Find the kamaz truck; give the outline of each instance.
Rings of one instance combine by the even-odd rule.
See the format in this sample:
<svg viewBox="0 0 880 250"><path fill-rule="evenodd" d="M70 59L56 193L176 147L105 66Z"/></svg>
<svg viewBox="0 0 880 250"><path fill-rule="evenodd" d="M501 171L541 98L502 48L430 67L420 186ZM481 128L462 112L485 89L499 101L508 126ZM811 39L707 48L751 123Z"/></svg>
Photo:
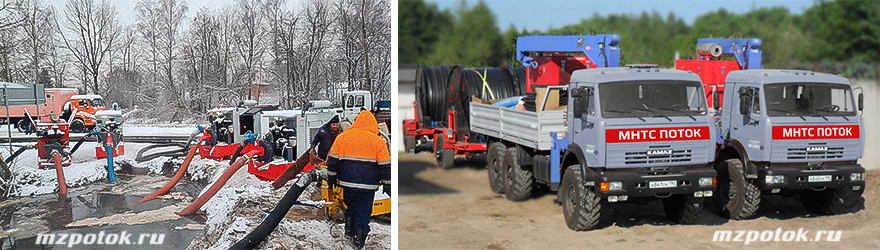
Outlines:
<svg viewBox="0 0 880 250"><path fill-rule="evenodd" d="M696 74L644 65L619 67L618 35L523 37L517 41L518 56L527 66L544 67L566 60L566 56L557 54L579 51L600 50L599 57L612 63L602 65L610 67L574 70L566 81L555 84L536 84L538 94L535 111L520 110L478 102L470 102L470 129L484 137L488 144L489 181L493 191L504 193L508 200L518 201L527 200L539 185L558 192L558 200L562 205L566 223L571 230L591 230L598 226L603 205L610 202L643 201L661 198L668 219L684 224L694 223L700 215L703 197L713 197L716 173L712 166L715 133L700 79ZM536 52L544 53L539 66L530 56ZM568 102L558 108L547 108L561 105L560 98Z"/></svg>
<svg viewBox="0 0 880 250"><path fill-rule="evenodd" d="M805 207L812 212L823 214L836 214L846 212L862 193L865 187L865 169L856 162L863 156L865 141L864 121L858 113L863 107L863 97L861 93L854 99L853 89L847 79L840 76L801 70L777 70L761 69L760 39L699 39L697 48L708 48L708 52L699 52L698 60L680 60L676 62L676 69L698 72L703 78L707 94L713 96L713 107L718 109L716 126L719 134L714 160L718 176L718 186L715 201L721 214L732 219L747 219L756 215L762 195L779 194L799 194ZM714 60L724 54L736 56L737 62Z"/></svg>

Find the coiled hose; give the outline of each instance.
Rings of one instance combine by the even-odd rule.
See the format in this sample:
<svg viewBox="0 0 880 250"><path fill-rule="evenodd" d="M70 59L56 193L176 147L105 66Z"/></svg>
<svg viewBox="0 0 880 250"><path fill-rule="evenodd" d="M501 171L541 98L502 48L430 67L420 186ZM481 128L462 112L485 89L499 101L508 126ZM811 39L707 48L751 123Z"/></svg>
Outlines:
<svg viewBox="0 0 880 250"><path fill-rule="evenodd" d="M455 123L456 127L455 133L458 138L462 138L472 136L469 130L469 104L472 96L484 101L507 98L519 95L522 91L514 71L507 67L495 68L480 68L470 69L459 66L455 66L450 73L449 82L447 90L447 110L454 110L463 111L456 116L456 121L448 121L448 123Z"/></svg>
<svg viewBox="0 0 880 250"><path fill-rule="evenodd" d="M186 156L187 154L185 150L187 147L187 143L168 143L164 144L160 144L152 145L142 148L138 153L135 159L136 162L140 162L152 160L162 156L173 157L171 158L177 157ZM155 148L161 148L164 147L178 147L181 149L168 151L163 151L151 154L144 155L144 153L151 150ZM198 148L198 146L193 146L194 148Z"/></svg>
<svg viewBox="0 0 880 250"><path fill-rule="evenodd" d="M419 108L417 116L418 120L423 122L425 127L432 127L432 121L438 124L445 124L446 120L447 101L446 100L446 88L448 81L449 74L454 66L450 65L444 65L442 66L421 66L417 69L416 78L416 87L415 100Z"/></svg>

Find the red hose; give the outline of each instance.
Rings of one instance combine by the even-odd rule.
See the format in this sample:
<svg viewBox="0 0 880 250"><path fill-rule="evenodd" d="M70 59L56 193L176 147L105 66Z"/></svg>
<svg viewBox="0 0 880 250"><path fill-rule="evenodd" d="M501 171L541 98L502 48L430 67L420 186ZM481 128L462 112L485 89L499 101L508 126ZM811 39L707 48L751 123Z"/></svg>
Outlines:
<svg viewBox="0 0 880 250"><path fill-rule="evenodd" d="M67 189L62 166L61 157L56 151L54 154L53 152L53 158L55 166L57 178L59 186L59 194L64 195L68 194L67 193Z"/></svg>
<svg viewBox="0 0 880 250"><path fill-rule="evenodd" d="M209 199L213 197L232 176L235 172L250 161L255 154L262 154L262 147L257 150L253 150L238 158L236 160L221 176L217 181L213 183L209 189L195 200L187 207L182 211L177 214L179 215L188 215L200 209Z"/></svg>
<svg viewBox="0 0 880 250"><path fill-rule="evenodd" d="M158 190L153 193L134 203L134 204L138 204L155 198L159 196L163 195L170 191L183 177L195 153L199 148L196 146L192 146L187 155L184 161L173 178L168 183Z"/></svg>
<svg viewBox="0 0 880 250"><path fill-rule="evenodd" d="M158 190L150 195L134 203L134 204L138 204L152 199L165 194L168 192L176 185L186 172L191 161L195 154L198 149L198 145L200 145L202 141L208 140L212 137L208 134L206 134L197 139L196 144L193 144L184 161L178 171L172 179L168 183Z"/></svg>

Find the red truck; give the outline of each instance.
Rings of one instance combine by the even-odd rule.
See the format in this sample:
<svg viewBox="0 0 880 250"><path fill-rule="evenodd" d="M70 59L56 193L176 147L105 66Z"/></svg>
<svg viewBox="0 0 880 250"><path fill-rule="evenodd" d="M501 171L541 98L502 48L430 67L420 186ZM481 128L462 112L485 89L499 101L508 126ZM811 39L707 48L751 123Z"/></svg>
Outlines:
<svg viewBox="0 0 880 250"><path fill-rule="evenodd" d="M23 132L30 123L25 117L25 108L33 116L47 116L51 113L59 114L65 121L71 114L75 116L69 132L80 133L87 131L95 126L95 112L106 109L103 99L100 95L79 95L78 90L73 88L45 88L46 104L42 105L12 106L8 108L9 116L9 121L6 121L7 113L7 108L0 108L0 121L9 124L14 124L19 132Z"/></svg>

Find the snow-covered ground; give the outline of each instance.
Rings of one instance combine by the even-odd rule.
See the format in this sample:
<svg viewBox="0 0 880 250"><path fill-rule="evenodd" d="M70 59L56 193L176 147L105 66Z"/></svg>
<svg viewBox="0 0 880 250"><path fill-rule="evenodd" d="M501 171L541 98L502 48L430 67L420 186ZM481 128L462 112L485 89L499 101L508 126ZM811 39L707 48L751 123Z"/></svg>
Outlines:
<svg viewBox="0 0 880 250"><path fill-rule="evenodd" d="M192 242L189 249L227 249L245 236L262 222L260 215L273 209L278 202L295 181L291 181L283 188L275 190L271 187L271 182L262 181L240 169L216 195L201 208L207 213L206 238ZM303 206L294 206L277 227L258 248L263 249L343 249L347 248L342 232L343 225L330 221L320 209ZM368 249L391 249L390 225L373 222L367 243ZM320 190L313 185L304 191L298 200L306 202L320 199ZM212 183L222 174L218 171L211 179Z"/></svg>
<svg viewBox="0 0 880 250"><path fill-rule="evenodd" d="M276 190L271 187L271 182L262 181L251 175L245 167L237 171L225 186L200 209L208 216L205 225L187 225L188 228L204 229L204 238L192 240L189 249L225 249L244 237L261 222L260 215L273 209L294 181L289 182L286 187ZM107 184L107 159L95 159L95 142L86 142L72 156L72 165L63 169L69 192L82 193L81 189L99 186L113 187L100 192L119 193L129 196L145 196L165 184L169 171L176 172L184 158L159 157L150 161L138 162L134 160L139 150L154 144L138 143L125 143L126 154L114 159L116 171L120 171L124 166L141 169L140 173L130 176L131 180ZM323 210L304 206L294 206L277 228L261 245L261 249L348 249L343 236L343 225L329 220ZM113 225L130 225L182 219L173 213L188 205L193 198L179 192L172 192L158 198L173 203L145 210L127 211L123 213L84 217L65 224L61 227L89 227ZM57 193L57 186L55 169L41 170L37 168L37 150L28 149L11 164L15 184L11 191L12 196L37 197ZM215 161L195 156L187 171L190 182L214 183L228 167L228 161ZM386 223L373 222L367 243L368 249L391 249L391 226ZM126 127L126 134L139 133L173 133L190 134L194 125L161 127L145 125ZM312 185L299 199L306 202L320 200L320 191ZM43 233L53 227L42 226L34 229L24 229L28 232ZM151 150L155 152L180 149L176 147L165 147ZM0 144L0 154L9 155L8 148ZM10 225L10 230L16 231L22 224ZM204 193L209 185L202 189L200 193Z"/></svg>

